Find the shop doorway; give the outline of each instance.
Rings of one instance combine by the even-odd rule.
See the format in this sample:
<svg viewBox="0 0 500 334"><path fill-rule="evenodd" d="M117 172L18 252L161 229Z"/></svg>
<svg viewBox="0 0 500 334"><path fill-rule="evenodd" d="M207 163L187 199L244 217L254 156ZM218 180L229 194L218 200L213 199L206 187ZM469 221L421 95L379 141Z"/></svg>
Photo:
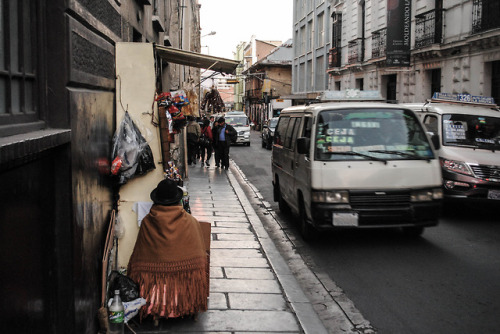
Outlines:
<svg viewBox="0 0 500 334"><path fill-rule="evenodd" d="M382 83L386 90L386 98L387 102L392 103L398 103L397 98L397 77L396 73L391 75L386 75L382 77L383 82Z"/></svg>
<svg viewBox="0 0 500 334"><path fill-rule="evenodd" d="M434 69L429 72L431 72L430 75L431 83L430 88L431 86L430 96L427 98L431 98L435 92L441 92L441 69Z"/></svg>

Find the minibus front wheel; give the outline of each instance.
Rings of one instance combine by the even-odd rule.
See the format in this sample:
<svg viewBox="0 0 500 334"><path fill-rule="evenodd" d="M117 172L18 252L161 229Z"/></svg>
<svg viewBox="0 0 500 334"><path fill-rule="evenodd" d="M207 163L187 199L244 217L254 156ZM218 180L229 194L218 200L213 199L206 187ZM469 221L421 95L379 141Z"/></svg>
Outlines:
<svg viewBox="0 0 500 334"><path fill-rule="evenodd" d="M318 234L313 225L308 222L305 207L304 201L302 195L300 195L299 198L299 225L300 233L302 237L305 241L309 241L314 240L317 236Z"/></svg>

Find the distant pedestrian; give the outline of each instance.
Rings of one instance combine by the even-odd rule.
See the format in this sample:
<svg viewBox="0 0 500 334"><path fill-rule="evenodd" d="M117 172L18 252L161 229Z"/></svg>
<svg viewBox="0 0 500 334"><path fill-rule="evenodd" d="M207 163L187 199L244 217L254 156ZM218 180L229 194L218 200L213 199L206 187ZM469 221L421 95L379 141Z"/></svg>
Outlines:
<svg viewBox="0 0 500 334"><path fill-rule="evenodd" d="M200 145L201 163L201 167L205 163L208 168L210 165L209 161L212 155L212 151L213 139L212 130L210 126L210 122L207 118L204 122L202 127L201 128ZM206 156L206 161L205 159Z"/></svg>
<svg viewBox="0 0 500 334"><path fill-rule="evenodd" d="M230 146L232 142L236 141L237 135L237 131L230 125L225 123L225 119L222 116L218 121L218 126L217 131L215 136L216 146L216 152L218 152L218 156L221 160L221 163L220 167L228 171L229 165L229 154ZM216 160L216 166L218 166Z"/></svg>
<svg viewBox="0 0 500 334"><path fill-rule="evenodd" d="M217 133L219 124L218 121L220 119L216 118L212 126L213 143L212 141L214 155L215 165L216 167L220 167L221 163L221 158L219 155L219 153L216 148L217 139L216 138Z"/></svg>
<svg viewBox="0 0 500 334"><path fill-rule="evenodd" d="M188 115L188 124L186 128L187 137L188 155L188 165L192 164L196 165L196 155L199 150L199 140L201 133L201 129L198 123L194 117Z"/></svg>

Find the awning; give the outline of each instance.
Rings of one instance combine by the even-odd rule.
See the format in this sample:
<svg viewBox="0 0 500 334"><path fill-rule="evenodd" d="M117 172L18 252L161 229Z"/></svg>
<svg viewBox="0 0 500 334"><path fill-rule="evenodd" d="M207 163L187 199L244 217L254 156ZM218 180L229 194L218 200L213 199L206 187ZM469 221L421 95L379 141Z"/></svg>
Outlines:
<svg viewBox="0 0 500 334"><path fill-rule="evenodd" d="M158 56L165 60L165 61L182 65L212 70L212 71L230 74L234 74L236 69L240 62L239 61L207 55L166 46L154 45Z"/></svg>

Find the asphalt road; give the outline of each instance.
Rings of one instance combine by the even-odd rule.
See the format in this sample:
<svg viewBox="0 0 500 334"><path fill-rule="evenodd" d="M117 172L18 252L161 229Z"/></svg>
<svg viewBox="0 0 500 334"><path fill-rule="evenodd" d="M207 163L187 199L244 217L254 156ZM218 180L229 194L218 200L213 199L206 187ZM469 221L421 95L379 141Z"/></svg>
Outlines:
<svg viewBox="0 0 500 334"><path fill-rule="evenodd" d="M500 333L500 214L500 205L486 207L470 205L451 205L437 227L427 228L422 237L414 240L404 238L398 231L386 230L345 231L326 234L312 243L302 242L292 216L279 215L280 222L295 244L298 251L314 272L327 274L344 292L357 308L379 333ZM242 170L248 179L278 213L278 206L272 199L271 152L261 147L259 132L253 131L251 147L235 146L231 147L231 157Z"/></svg>

